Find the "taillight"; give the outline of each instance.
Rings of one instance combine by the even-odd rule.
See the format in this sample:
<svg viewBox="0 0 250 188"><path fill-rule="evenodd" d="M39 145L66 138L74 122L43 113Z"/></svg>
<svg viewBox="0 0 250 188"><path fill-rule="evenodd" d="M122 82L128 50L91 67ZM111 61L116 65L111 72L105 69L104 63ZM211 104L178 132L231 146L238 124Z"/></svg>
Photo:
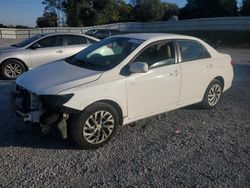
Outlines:
<svg viewBox="0 0 250 188"><path fill-rule="evenodd" d="M235 63L232 59L231 62L232 67Z"/></svg>

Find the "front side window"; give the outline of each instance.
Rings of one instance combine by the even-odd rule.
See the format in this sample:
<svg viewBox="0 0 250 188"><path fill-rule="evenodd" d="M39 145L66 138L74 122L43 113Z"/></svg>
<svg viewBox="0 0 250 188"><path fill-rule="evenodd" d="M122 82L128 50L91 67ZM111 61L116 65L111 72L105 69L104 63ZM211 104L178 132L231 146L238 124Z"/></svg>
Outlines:
<svg viewBox="0 0 250 188"><path fill-rule="evenodd" d="M75 45L86 44L87 43L87 39L85 37L72 35L68 35L67 38L67 44L70 45Z"/></svg>
<svg viewBox="0 0 250 188"><path fill-rule="evenodd" d="M163 66L168 65L175 64L175 50L174 43L172 42L162 42L150 46L145 49L133 62L143 62L148 64L149 68L154 68Z"/></svg>
<svg viewBox="0 0 250 188"><path fill-rule="evenodd" d="M37 34L39 35L36 35L30 38L24 40L16 44L15 44L11 46L19 47L23 47L29 44L30 44L35 41L44 36L41 34Z"/></svg>
<svg viewBox="0 0 250 188"><path fill-rule="evenodd" d="M111 69L117 65L122 61L141 44L145 41L144 40L128 38L118 37L115 37L111 38L105 39L90 46L74 56L66 59L66 63L67 62L76 66L93 70L101 71L105 71Z"/></svg>
<svg viewBox="0 0 250 188"><path fill-rule="evenodd" d="M195 41L183 40L179 40L181 41L178 41L179 46L182 59L182 62L190 61L195 60L207 58L211 57L209 53L205 48L204 46L199 43Z"/></svg>
<svg viewBox="0 0 250 188"><path fill-rule="evenodd" d="M50 47L63 46L63 36L59 36L61 35L57 36L52 36L42 39L41 40L37 42L42 48Z"/></svg>

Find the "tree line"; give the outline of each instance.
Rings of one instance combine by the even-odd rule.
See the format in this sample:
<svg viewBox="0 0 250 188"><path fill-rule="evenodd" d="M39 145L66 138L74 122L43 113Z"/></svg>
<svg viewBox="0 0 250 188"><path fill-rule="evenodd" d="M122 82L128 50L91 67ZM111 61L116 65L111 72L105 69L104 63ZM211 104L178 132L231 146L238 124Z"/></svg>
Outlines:
<svg viewBox="0 0 250 188"><path fill-rule="evenodd" d="M186 5L182 8L180 8L175 4L159 0L131 0L128 4L123 0L44 0L42 2L45 6L44 12L42 16L37 18L37 27L56 27L60 25L65 25L74 27L81 26L90 26L102 24L137 21L145 22L152 21L163 21L168 19L173 16L179 16L179 19L187 19L211 17L236 16L250 16L250 0L242 0L240 7L238 7L237 0L187 0Z"/></svg>

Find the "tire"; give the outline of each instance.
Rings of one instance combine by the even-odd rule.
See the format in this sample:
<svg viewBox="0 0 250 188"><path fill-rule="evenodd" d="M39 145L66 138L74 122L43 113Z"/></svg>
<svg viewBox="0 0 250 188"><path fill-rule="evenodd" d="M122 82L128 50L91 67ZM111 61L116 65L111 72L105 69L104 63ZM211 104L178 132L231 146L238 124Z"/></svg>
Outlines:
<svg viewBox="0 0 250 188"><path fill-rule="evenodd" d="M111 140L111 138L115 136L117 129L119 125L119 116L117 110L111 105L107 103L102 102L98 102L86 108L80 115L74 116L71 121L71 135L76 142L84 149L96 149L103 146Z"/></svg>
<svg viewBox="0 0 250 188"><path fill-rule="evenodd" d="M1 77L3 77L5 79L10 80L14 80L20 75L24 72L26 71L26 67L25 66L21 61L14 59L11 59L4 61L1 66L0 71Z"/></svg>
<svg viewBox="0 0 250 188"><path fill-rule="evenodd" d="M220 80L214 79L209 85L204 95L203 99L201 103L201 107L205 108L206 109L211 109L217 106L221 98L223 91L223 85Z"/></svg>

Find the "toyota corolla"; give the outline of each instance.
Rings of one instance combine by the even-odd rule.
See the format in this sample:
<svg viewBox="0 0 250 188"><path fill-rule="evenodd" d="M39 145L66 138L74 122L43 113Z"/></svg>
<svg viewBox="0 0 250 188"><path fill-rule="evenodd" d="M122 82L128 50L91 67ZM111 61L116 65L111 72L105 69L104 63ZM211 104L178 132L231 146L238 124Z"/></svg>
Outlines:
<svg viewBox="0 0 250 188"><path fill-rule="evenodd" d="M73 138L82 148L98 148L108 142L115 134L119 127L144 118L197 103L208 109L214 108L219 102L223 93L231 87L233 76L232 60L230 56L218 52L202 40L188 36L168 34L128 34L108 38L94 44L75 55L60 61L41 66L23 74L16 81L16 91L12 93L11 100L17 114L24 122L39 123L43 133L47 133L53 128L58 128L63 138L67 138L69 133Z"/></svg>

